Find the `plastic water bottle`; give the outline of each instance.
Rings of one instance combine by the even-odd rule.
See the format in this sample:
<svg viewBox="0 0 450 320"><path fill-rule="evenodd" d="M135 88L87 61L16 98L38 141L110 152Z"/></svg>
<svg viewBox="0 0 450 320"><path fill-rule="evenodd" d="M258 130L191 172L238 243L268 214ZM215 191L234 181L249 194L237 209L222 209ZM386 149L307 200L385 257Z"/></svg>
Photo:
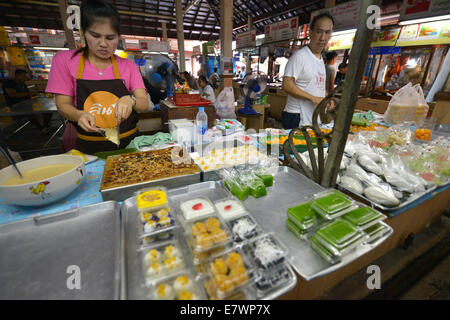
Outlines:
<svg viewBox="0 0 450 320"><path fill-rule="evenodd" d="M208 129L208 120L207 115L204 111L204 107L199 107L199 110L196 116L195 126L196 134L196 143L202 143L204 136Z"/></svg>

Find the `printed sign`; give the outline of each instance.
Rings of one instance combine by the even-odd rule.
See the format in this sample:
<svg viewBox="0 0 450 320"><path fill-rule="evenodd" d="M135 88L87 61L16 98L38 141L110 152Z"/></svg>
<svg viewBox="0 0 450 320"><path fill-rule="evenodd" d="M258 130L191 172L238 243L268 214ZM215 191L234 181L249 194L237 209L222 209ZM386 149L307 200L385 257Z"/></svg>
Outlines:
<svg viewBox="0 0 450 320"><path fill-rule="evenodd" d="M289 19L283 21L272 24L265 26L265 34L264 43L268 43L270 42L288 40L297 38L298 34L298 17L293 18Z"/></svg>
<svg viewBox="0 0 450 320"><path fill-rule="evenodd" d="M236 48L254 47L256 44L256 30L252 30L252 31L245 32L237 34L236 39Z"/></svg>
<svg viewBox="0 0 450 320"><path fill-rule="evenodd" d="M356 28L359 22L361 5L361 1L350 1L336 6L328 9L314 11L311 15L311 23L314 17L325 11L329 12L335 19L334 31L340 31L345 30L352 29Z"/></svg>
<svg viewBox="0 0 450 320"><path fill-rule="evenodd" d="M404 0L399 21L404 21L416 19L425 18L450 14L450 1L440 0Z"/></svg>

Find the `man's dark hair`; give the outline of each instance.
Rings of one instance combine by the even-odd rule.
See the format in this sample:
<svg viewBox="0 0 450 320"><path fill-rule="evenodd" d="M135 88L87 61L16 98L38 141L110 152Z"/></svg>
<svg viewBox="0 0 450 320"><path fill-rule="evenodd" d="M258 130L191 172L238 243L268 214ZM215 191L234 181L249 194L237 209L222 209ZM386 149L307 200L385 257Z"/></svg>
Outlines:
<svg viewBox="0 0 450 320"><path fill-rule="evenodd" d="M318 16L314 17L310 25L310 29L313 31L316 25L317 21L325 17L331 20L334 28L335 23L335 19L333 17L329 12L326 11L321 13Z"/></svg>
<svg viewBox="0 0 450 320"><path fill-rule="evenodd" d="M213 70L215 71L213 72L215 72L219 71L218 70L217 66L216 68L215 66Z"/></svg>
<svg viewBox="0 0 450 320"><path fill-rule="evenodd" d="M204 81L202 82L208 83L208 82L205 76L204 75L200 75L198 79L200 81Z"/></svg>
<svg viewBox="0 0 450 320"><path fill-rule="evenodd" d="M325 54L325 58L327 63L331 61L336 57L337 57L337 53L334 51L329 51L331 52L328 52Z"/></svg>
<svg viewBox="0 0 450 320"><path fill-rule="evenodd" d="M19 76L23 74L24 74L28 73L24 70L22 69L17 69L15 72L15 76Z"/></svg>

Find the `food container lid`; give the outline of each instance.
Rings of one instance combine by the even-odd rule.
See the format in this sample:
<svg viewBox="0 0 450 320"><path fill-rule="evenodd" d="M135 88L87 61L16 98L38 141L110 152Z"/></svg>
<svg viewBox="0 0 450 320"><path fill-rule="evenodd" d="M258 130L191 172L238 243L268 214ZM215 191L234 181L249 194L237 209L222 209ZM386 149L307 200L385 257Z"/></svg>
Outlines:
<svg viewBox="0 0 450 320"><path fill-rule="evenodd" d="M180 209L184 219L188 222L196 219L200 219L209 215L213 214L215 210L213 205L209 199L205 197L200 197L193 199L180 203Z"/></svg>
<svg viewBox="0 0 450 320"><path fill-rule="evenodd" d="M297 206L289 208L286 213L293 223L297 224L301 228L299 229L305 230L310 228L315 225L318 219L316 215L317 211L312 207L310 202L306 202Z"/></svg>
<svg viewBox="0 0 450 320"><path fill-rule="evenodd" d="M217 295L217 288L215 284L213 279L210 277L205 277L199 280L201 282L204 289L206 295L209 300L255 300L256 298L251 294L250 290L247 290L248 286L237 290L228 296L220 298Z"/></svg>
<svg viewBox="0 0 450 320"><path fill-rule="evenodd" d="M154 236L161 233L166 232L178 227L176 220L172 213L171 207L165 207L157 210L147 211L143 211L139 212L139 238L141 239L148 236Z"/></svg>
<svg viewBox="0 0 450 320"><path fill-rule="evenodd" d="M362 206L358 208L347 213L342 216L342 218L350 222L354 225L358 227L363 227L367 228L369 226L386 218L386 216L371 208L366 206Z"/></svg>
<svg viewBox="0 0 450 320"><path fill-rule="evenodd" d="M186 263L187 259L181 246L175 239L170 241L162 242L139 250L141 255L144 273L144 277L146 280L146 285L152 285L156 279L161 279L173 274L186 267Z"/></svg>
<svg viewBox="0 0 450 320"><path fill-rule="evenodd" d="M261 273L265 273L273 271L281 267L287 259L289 250L286 247L272 232L268 234L264 234L259 236L255 239L249 242L243 246L243 251L250 259L253 264Z"/></svg>
<svg viewBox="0 0 450 320"><path fill-rule="evenodd" d="M154 300L201 300L205 299L203 291L195 279L195 272L191 269L184 269L166 278L157 280L148 287L148 298Z"/></svg>
<svg viewBox="0 0 450 320"><path fill-rule="evenodd" d="M235 219L244 215L246 215L246 211L242 203L234 198L228 198L219 201L214 204L218 214L226 221L230 220Z"/></svg>
<svg viewBox="0 0 450 320"><path fill-rule="evenodd" d="M324 193L320 193L314 196L314 200L311 201L311 206L320 213L325 216L331 216L334 214L351 206L354 202L346 197L345 195L335 190L331 190Z"/></svg>
<svg viewBox="0 0 450 320"><path fill-rule="evenodd" d="M247 258L239 248L233 248L223 254L210 260L208 264L208 270L209 274L208 278L212 280L210 283L213 288L211 288L213 292L220 299L224 299L239 290L249 286L254 282L255 274L252 265L247 259Z"/></svg>
<svg viewBox="0 0 450 320"><path fill-rule="evenodd" d="M318 241L316 235L315 235L310 238L310 243L313 250L317 253L324 259L331 264L333 264L337 263L341 261L341 257L339 252L334 252L323 246L321 242Z"/></svg>
<svg viewBox="0 0 450 320"><path fill-rule="evenodd" d="M364 230L368 237L366 241L367 243L371 243L378 239L384 235L388 232L389 232L390 228L389 226L382 222L378 222Z"/></svg>
<svg viewBox="0 0 450 320"><path fill-rule="evenodd" d="M187 232L188 242L194 251L199 252L204 252L228 244L232 239L229 229L221 218L216 214L211 214L211 215L198 219L194 219L187 223Z"/></svg>
<svg viewBox="0 0 450 320"><path fill-rule="evenodd" d="M283 263L283 264L279 269L272 273L268 274L264 274L255 280L254 288L255 286L257 298L262 298L270 293L270 292L282 287L294 280L296 276L295 275L287 263Z"/></svg>
<svg viewBox="0 0 450 320"><path fill-rule="evenodd" d="M297 238L303 238L307 235L308 231L302 229L294 222L289 218L287 218L286 222L286 226L288 230L292 232Z"/></svg>
<svg viewBox="0 0 450 320"><path fill-rule="evenodd" d="M346 248L352 245L363 237L365 235L349 222L345 220L341 219L336 220L331 222L325 226L319 229L316 234L318 239L324 241L321 241L323 245L327 246L331 245L341 251Z"/></svg>
<svg viewBox="0 0 450 320"><path fill-rule="evenodd" d="M245 215L235 219L227 222L232 235L234 241L238 243L249 240L257 236L263 232L259 225L250 214L245 214Z"/></svg>
<svg viewBox="0 0 450 320"><path fill-rule="evenodd" d="M168 205L167 198L166 188L162 187L157 187L155 188L142 190L137 192L136 201L138 210L157 210L165 207Z"/></svg>

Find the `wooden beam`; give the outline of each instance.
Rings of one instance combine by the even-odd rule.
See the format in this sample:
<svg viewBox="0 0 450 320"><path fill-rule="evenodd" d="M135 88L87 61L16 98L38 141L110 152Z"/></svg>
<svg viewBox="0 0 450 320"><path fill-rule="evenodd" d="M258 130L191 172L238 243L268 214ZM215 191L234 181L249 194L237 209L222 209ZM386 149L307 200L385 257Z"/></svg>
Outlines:
<svg viewBox="0 0 450 320"><path fill-rule="evenodd" d="M214 7L212 3L211 4L211 0L206 0L207 3L217 22L220 24L220 20L218 15L215 9L213 9Z"/></svg>
<svg viewBox="0 0 450 320"><path fill-rule="evenodd" d="M167 41L168 40L167 33L167 26L166 22L163 22L161 23L162 27L162 39L163 41Z"/></svg>
<svg viewBox="0 0 450 320"><path fill-rule="evenodd" d="M336 0L325 0L325 8L331 8L336 6Z"/></svg>
<svg viewBox="0 0 450 320"><path fill-rule="evenodd" d="M66 11L67 11L68 4L67 0L58 0L60 15L61 20L65 34L69 49L75 49L77 48L73 32L73 30L69 29L67 25L67 21L68 15Z"/></svg>
<svg viewBox="0 0 450 320"><path fill-rule="evenodd" d="M222 9L221 20L223 20L221 31L223 41L221 41L221 57L232 58L233 56L232 50L233 24L233 0L220 0L220 5L221 3ZM220 78L223 79L223 87L232 87L232 76L223 76L223 73ZM223 62L222 64L222 71L223 69Z"/></svg>
<svg viewBox="0 0 450 320"><path fill-rule="evenodd" d="M185 61L184 40L184 36L183 15L184 17L181 0L175 0L176 13L177 29L178 50L179 64L179 71L184 73L185 69Z"/></svg>

